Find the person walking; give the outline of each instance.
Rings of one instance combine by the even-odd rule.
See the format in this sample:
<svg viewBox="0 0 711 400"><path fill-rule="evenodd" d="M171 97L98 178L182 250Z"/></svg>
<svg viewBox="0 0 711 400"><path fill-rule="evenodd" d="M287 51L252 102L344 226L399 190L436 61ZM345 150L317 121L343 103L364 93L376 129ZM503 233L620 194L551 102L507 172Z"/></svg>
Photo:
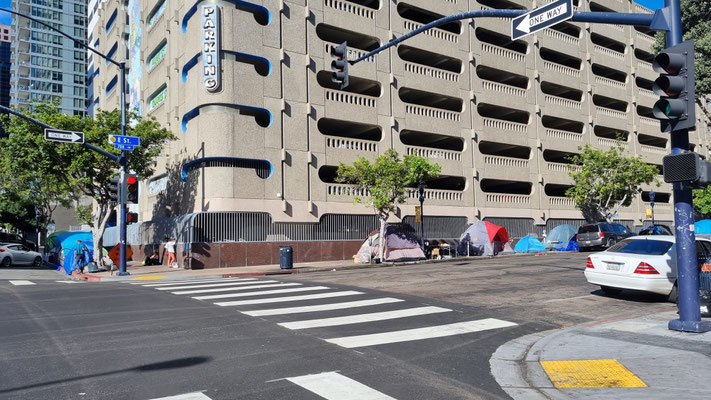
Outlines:
<svg viewBox="0 0 711 400"><path fill-rule="evenodd" d="M80 273L83 273L85 258L85 254L88 250L85 245L80 241L82 240L78 240L74 247L74 254L75 264Z"/></svg>
<svg viewBox="0 0 711 400"><path fill-rule="evenodd" d="M172 266L172 268L179 268L179 267L176 261L175 251L176 241L174 238L166 237L167 243L166 241L165 247L166 251L168 254L167 261L168 265Z"/></svg>

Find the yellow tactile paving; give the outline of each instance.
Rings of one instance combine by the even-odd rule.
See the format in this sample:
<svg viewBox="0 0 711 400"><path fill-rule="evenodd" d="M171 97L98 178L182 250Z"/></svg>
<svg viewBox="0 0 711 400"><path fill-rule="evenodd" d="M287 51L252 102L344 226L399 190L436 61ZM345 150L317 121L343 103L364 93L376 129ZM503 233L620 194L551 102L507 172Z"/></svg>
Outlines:
<svg viewBox="0 0 711 400"><path fill-rule="evenodd" d="M129 280L154 280L163 278L166 276L143 276L139 277L132 278Z"/></svg>
<svg viewBox="0 0 711 400"><path fill-rule="evenodd" d="M612 359L606 359L602 360L572 360L550 361L539 361L556 388L611 388L634 387L648 387L645 383L630 371L623 365L616 360Z"/></svg>

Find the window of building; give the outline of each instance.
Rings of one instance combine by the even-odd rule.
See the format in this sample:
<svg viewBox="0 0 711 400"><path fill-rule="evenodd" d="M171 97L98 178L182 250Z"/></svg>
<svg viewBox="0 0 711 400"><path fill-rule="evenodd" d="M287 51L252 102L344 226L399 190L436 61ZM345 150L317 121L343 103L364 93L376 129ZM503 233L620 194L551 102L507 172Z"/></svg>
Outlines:
<svg viewBox="0 0 711 400"><path fill-rule="evenodd" d="M118 49L118 42L116 42L111 48L107 54L107 58L105 61L107 65L109 64L109 60L107 59L113 59Z"/></svg>
<svg viewBox="0 0 711 400"><path fill-rule="evenodd" d="M167 6L167 2L168 1L164 0L161 2L155 7L154 8L149 15L148 20L148 28L151 28L159 19L163 14Z"/></svg>
<svg viewBox="0 0 711 400"><path fill-rule="evenodd" d="M149 70L155 67L165 56L167 52L167 42L165 39L149 57L149 62L148 64Z"/></svg>
<svg viewBox="0 0 711 400"><path fill-rule="evenodd" d="M160 87L154 94L150 96L148 100L149 106L149 110L152 110L156 108L160 105L166 100L167 96L167 84Z"/></svg>
<svg viewBox="0 0 711 400"><path fill-rule="evenodd" d="M117 17L117 13L118 9L115 9L109 18L106 25L105 33L108 34L108 33L111 29L113 26L115 22Z"/></svg>
<svg viewBox="0 0 711 400"><path fill-rule="evenodd" d="M107 96L114 90L117 85L118 80L118 76L114 76L112 80L109 83L106 88L105 94Z"/></svg>

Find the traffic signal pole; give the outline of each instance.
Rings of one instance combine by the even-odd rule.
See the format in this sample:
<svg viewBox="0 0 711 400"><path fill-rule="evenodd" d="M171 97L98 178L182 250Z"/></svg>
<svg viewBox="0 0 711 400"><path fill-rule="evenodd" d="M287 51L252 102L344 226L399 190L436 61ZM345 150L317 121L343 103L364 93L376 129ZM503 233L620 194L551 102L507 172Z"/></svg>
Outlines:
<svg viewBox="0 0 711 400"><path fill-rule="evenodd" d="M120 217L119 226L120 233L119 266L118 276L129 275L126 269L126 232L127 228L126 219L126 177L127 155L126 150L122 150L119 162L120 168L119 175L120 179L119 186L119 213ZM126 87L126 79L125 62L121 62L119 66L121 78L120 77L121 89L120 95L121 107L121 135L126 137L126 109L125 105Z"/></svg>

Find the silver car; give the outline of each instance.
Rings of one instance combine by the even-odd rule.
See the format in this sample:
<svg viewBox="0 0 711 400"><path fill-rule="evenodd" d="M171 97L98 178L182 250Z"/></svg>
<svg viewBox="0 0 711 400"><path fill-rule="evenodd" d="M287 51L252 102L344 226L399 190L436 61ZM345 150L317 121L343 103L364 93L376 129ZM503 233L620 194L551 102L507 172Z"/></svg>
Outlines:
<svg viewBox="0 0 711 400"><path fill-rule="evenodd" d="M12 265L27 265L40 266L42 263L42 258L40 254L31 250L22 244L12 243L0 243L0 267L9 267Z"/></svg>

